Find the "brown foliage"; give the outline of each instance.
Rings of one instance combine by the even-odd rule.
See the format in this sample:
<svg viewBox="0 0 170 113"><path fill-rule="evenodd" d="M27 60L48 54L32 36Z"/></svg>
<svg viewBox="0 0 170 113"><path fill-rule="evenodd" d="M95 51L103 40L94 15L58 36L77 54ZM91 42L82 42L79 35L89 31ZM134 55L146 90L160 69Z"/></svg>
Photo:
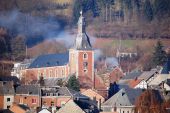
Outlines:
<svg viewBox="0 0 170 113"><path fill-rule="evenodd" d="M163 107L163 104L161 100L161 98L159 98L159 93L157 91L151 90L147 90L145 91L141 94L137 100L136 105L136 113L167 113L165 109L166 107ZM167 104L164 105L165 106Z"/></svg>
<svg viewBox="0 0 170 113"><path fill-rule="evenodd" d="M43 42L38 44L37 45L33 47L28 49L28 56L30 57L34 57L44 54L48 54L59 53L66 52L66 48L64 44L61 43L56 41L57 40L51 40L47 41L47 40Z"/></svg>

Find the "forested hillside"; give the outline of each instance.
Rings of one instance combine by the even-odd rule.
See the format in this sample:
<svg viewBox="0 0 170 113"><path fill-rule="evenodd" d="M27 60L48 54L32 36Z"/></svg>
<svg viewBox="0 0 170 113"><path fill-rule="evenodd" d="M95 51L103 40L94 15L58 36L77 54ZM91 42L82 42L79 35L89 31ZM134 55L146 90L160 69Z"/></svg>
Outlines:
<svg viewBox="0 0 170 113"><path fill-rule="evenodd" d="M90 31L93 30L96 37L107 38L126 38L124 39L131 38L170 38L170 4L169 0L83 0L83 9L87 16L89 21L93 23L91 27L92 27ZM97 18L89 18L92 17L91 14L92 15ZM77 9L76 10L75 8L74 13L76 13ZM79 0L77 0L78 3Z"/></svg>
<svg viewBox="0 0 170 113"><path fill-rule="evenodd" d="M27 44L27 47L32 47L42 42L47 39L56 38L58 34L64 31L69 29L74 30L78 20L80 10L83 10L85 16L87 20L87 29L89 34L95 37L100 38L123 38L121 39L147 38L145 39L151 38L155 39L160 38L170 38L170 4L169 0L0 0L0 44L2 47L0 48L1 58L7 58L16 60L19 59L23 59L25 55L25 49ZM21 53L16 52L21 50Z"/></svg>

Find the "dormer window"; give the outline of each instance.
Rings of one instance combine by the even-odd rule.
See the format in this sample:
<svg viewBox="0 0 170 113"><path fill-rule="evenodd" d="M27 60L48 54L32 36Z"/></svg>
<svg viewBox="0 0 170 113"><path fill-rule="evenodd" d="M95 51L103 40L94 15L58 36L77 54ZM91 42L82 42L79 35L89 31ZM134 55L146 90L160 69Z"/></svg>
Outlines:
<svg viewBox="0 0 170 113"><path fill-rule="evenodd" d="M83 59L88 59L88 57L87 53L84 53L83 55Z"/></svg>

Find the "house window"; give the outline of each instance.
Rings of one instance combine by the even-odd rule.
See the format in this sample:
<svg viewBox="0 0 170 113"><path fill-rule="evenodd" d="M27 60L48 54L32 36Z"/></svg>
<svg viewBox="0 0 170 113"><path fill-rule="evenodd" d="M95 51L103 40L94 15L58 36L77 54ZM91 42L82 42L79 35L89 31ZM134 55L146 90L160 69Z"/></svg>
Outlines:
<svg viewBox="0 0 170 113"><path fill-rule="evenodd" d="M88 62L83 62L84 69L85 68L89 67L88 66Z"/></svg>
<svg viewBox="0 0 170 113"><path fill-rule="evenodd" d="M64 69L62 69L62 78L64 75Z"/></svg>
<svg viewBox="0 0 170 113"><path fill-rule="evenodd" d="M32 104L36 104L36 99L32 99Z"/></svg>
<svg viewBox="0 0 170 113"><path fill-rule="evenodd" d="M86 73L89 71L86 69L83 70L85 74Z"/></svg>
<svg viewBox="0 0 170 113"><path fill-rule="evenodd" d="M83 59L87 59L88 57L87 53L84 53L83 55Z"/></svg>
<svg viewBox="0 0 170 113"><path fill-rule="evenodd" d="M44 73L43 75L45 78L46 74L46 69L44 69Z"/></svg>
<svg viewBox="0 0 170 113"><path fill-rule="evenodd" d="M8 109L11 107L8 105L7 108Z"/></svg>
<svg viewBox="0 0 170 113"><path fill-rule="evenodd" d="M54 106L54 102L51 102L51 106Z"/></svg>
<svg viewBox="0 0 170 113"><path fill-rule="evenodd" d="M20 104L23 104L23 98L20 98L19 101Z"/></svg>
<svg viewBox="0 0 170 113"><path fill-rule="evenodd" d="M50 70L49 76L52 77L52 70Z"/></svg>
<svg viewBox="0 0 170 113"><path fill-rule="evenodd" d="M7 102L10 102L10 98L7 98Z"/></svg>

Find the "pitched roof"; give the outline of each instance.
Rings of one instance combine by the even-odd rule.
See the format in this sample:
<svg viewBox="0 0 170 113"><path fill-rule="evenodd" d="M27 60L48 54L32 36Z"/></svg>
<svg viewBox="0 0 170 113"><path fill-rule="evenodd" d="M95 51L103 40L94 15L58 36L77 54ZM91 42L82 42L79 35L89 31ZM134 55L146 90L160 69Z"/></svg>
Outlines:
<svg viewBox="0 0 170 113"><path fill-rule="evenodd" d="M30 110L29 107L28 107L24 105L14 105L16 104L12 105L12 108L11 106L10 111L14 112L15 113L25 113Z"/></svg>
<svg viewBox="0 0 170 113"><path fill-rule="evenodd" d="M170 79L170 74L159 74L154 80L149 83L149 85L151 85L155 86L160 84L164 81L168 79Z"/></svg>
<svg viewBox="0 0 170 113"><path fill-rule="evenodd" d="M6 95L7 94L14 95L15 91L14 90L13 83L11 82L2 82L1 80L0 85L0 95Z"/></svg>
<svg viewBox="0 0 170 113"><path fill-rule="evenodd" d="M46 109L42 109L42 110L37 113L52 113Z"/></svg>
<svg viewBox="0 0 170 113"><path fill-rule="evenodd" d="M20 80L15 76L0 76L0 81L13 81L14 85L19 85L20 84Z"/></svg>
<svg viewBox="0 0 170 113"><path fill-rule="evenodd" d="M135 100L136 102L137 97L141 95L143 91L141 90L143 89L135 89L128 87L130 86L124 85L119 85L120 90L121 88L125 89L127 95L132 105L135 105Z"/></svg>
<svg viewBox="0 0 170 113"><path fill-rule="evenodd" d="M30 64L29 68L36 68L47 67L58 66L62 66L68 64L69 60L69 53L67 52L68 53L53 54L42 55L38 57Z"/></svg>
<svg viewBox="0 0 170 113"><path fill-rule="evenodd" d="M161 74L169 74L170 70L170 58L169 56L168 60L163 67L162 72L161 70Z"/></svg>
<svg viewBox="0 0 170 113"><path fill-rule="evenodd" d="M60 96L68 96L76 98L88 98L88 97L83 95L79 92L73 90L66 87L52 87L54 88L50 87L52 88L48 87L49 88L42 88L42 92L41 90L42 96L45 96L47 92L48 93L56 93Z"/></svg>
<svg viewBox="0 0 170 113"><path fill-rule="evenodd" d="M66 103L63 107L59 109L56 113L86 113L72 100L70 100L70 101Z"/></svg>
<svg viewBox="0 0 170 113"><path fill-rule="evenodd" d="M89 89L83 92L82 93L82 94L87 96L91 98L92 100L93 98L94 97L99 98L103 100L104 102L104 97L100 95L100 94L95 91L91 89Z"/></svg>
<svg viewBox="0 0 170 113"><path fill-rule="evenodd" d="M135 80L130 80L129 83L129 87L133 88L137 85L143 80L141 79L133 79Z"/></svg>
<svg viewBox="0 0 170 113"><path fill-rule="evenodd" d="M150 78L155 74L158 73L157 70L153 70L149 71L144 71L138 78L140 79L144 79L146 81Z"/></svg>
<svg viewBox="0 0 170 113"><path fill-rule="evenodd" d="M116 107L127 106L132 106L132 105L129 99L128 98L127 94L125 90L126 89L122 89L120 90L114 95L101 105L104 106L108 106L113 107L118 106Z"/></svg>
<svg viewBox="0 0 170 113"><path fill-rule="evenodd" d="M141 71L133 71L129 73L122 78L123 80L126 79L134 79L140 76L142 73Z"/></svg>
<svg viewBox="0 0 170 113"><path fill-rule="evenodd" d="M20 85L22 86L18 86L16 89L16 94L25 94L34 95L38 95L39 93L39 86L37 85Z"/></svg>

